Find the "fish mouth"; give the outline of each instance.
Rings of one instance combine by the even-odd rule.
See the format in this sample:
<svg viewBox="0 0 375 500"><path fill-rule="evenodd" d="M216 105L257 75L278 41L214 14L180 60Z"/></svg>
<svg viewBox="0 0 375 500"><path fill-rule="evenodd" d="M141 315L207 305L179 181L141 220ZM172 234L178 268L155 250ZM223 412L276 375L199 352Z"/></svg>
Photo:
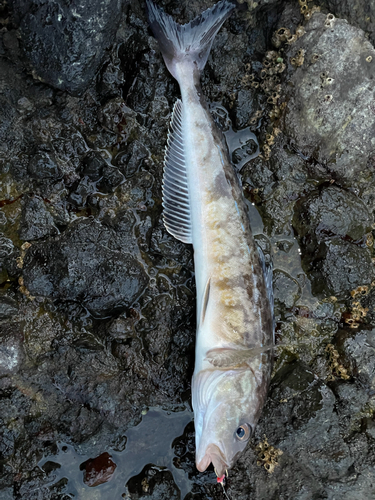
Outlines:
<svg viewBox="0 0 375 500"><path fill-rule="evenodd" d="M204 472L211 463L213 464L216 473L219 477L222 476L229 467L224 459L223 454L219 447L214 444L210 444L206 449L205 453L202 459L198 460L197 458L196 467L200 472Z"/></svg>

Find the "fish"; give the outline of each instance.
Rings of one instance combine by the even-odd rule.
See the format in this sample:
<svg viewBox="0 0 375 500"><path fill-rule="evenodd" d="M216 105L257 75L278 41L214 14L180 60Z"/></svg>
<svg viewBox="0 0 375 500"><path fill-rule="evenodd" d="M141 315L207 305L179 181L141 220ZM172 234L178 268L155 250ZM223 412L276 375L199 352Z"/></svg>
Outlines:
<svg viewBox="0 0 375 500"><path fill-rule="evenodd" d="M149 25L158 43L167 68L179 84L181 96L174 105L164 158L163 193L163 221L168 232L182 242L193 245L197 301L197 323L195 365L192 382L192 402L194 414L196 455L196 468L202 472L212 463L219 479L233 466L246 447L253 433L265 402L271 375L273 357L274 329L272 283L272 265L266 265L263 253L257 245L252 234L241 184L232 164L224 137L217 127L211 114L200 85L200 76L206 64L214 38L236 6L231 0L222 0L187 24L181 25L150 0L146 0Z"/></svg>

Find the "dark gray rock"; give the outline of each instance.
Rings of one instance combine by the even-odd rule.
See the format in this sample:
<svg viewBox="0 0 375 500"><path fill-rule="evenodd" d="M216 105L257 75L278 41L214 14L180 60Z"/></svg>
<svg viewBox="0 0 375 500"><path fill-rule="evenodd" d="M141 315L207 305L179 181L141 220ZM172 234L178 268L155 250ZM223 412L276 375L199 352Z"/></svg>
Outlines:
<svg viewBox="0 0 375 500"><path fill-rule="evenodd" d="M332 498L327 496L327 490L332 482L339 484L350 482L350 471L354 461L349 454L349 448L340 434L339 418L336 412L336 399L332 391L325 385L309 370L297 363L285 366L278 372L271 386L270 395L260 422L256 431L256 442L263 441L266 434L269 444L282 451L272 474L268 473L262 464L262 453L249 449L239 461L238 467L232 473L233 492L228 488L228 495L232 496L236 491L236 497L243 500L251 496L260 500L272 498L290 498L302 500L314 498ZM245 471L250 474L249 480L241 487L241 477L245 477Z"/></svg>
<svg viewBox="0 0 375 500"><path fill-rule="evenodd" d="M0 376L8 375L17 373L24 362L23 337L22 328L20 324L12 323L8 324L0 323Z"/></svg>
<svg viewBox="0 0 375 500"><path fill-rule="evenodd" d="M173 477L170 471L166 470L155 470L153 466L146 466L140 474L131 478L127 484L127 488L133 500L139 500L149 498L153 500L162 500L167 498L173 500L180 500L180 492L173 480Z"/></svg>
<svg viewBox="0 0 375 500"><path fill-rule="evenodd" d="M80 94L91 84L105 56L105 52L113 42L116 30L120 20L121 4L119 0L96 0L89 2L82 0L73 5L63 0L56 0L47 3L41 0L33 0L27 1L13 0L9 3L16 21L20 26L23 48L26 57L29 61L37 76L56 88L69 91L73 94Z"/></svg>
<svg viewBox="0 0 375 500"><path fill-rule="evenodd" d="M131 143L127 151L120 154L116 157L115 161L119 168L124 174L126 178L130 177L136 173L145 163L145 161L150 155L150 151L139 141L135 140L135 141Z"/></svg>
<svg viewBox="0 0 375 500"><path fill-rule="evenodd" d="M374 107L375 89L373 83L375 76L375 51L362 30L348 24L346 20L335 18L328 22L325 14L315 12L306 27L306 34L291 45L287 52L288 61L294 57L298 50L304 50L304 63L295 70L290 64L287 106L285 117L285 132L294 142L296 149L311 161L323 166L327 176L338 180L345 185L353 185L363 189L366 183L374 180L374 170L368 160L373 156L375 148L375 111Z"/></svg>
<svg viewBox="0 0 375 500"><path fill-rule="evenodd" d="M94 221L88 219L74 222L67 231L53 240L33 245L27 253L24 263L23 275L25 285L32 294L43 296L62 301L74 301L83 304L94 316L105 316L128 307L142 292L147 283L147 277L142 265L131 255L126 253L123 249L109 249L108 244L115 234L111 230Z"/></svg>
<svg viewBox="0 0 375 500"><path fill-rule="evenodd" d="M312 283L314 294L326 296L327 295L334 295L341 299L349 297L350 292L360 285L369 285L373 278L374 274L370 251L366 248L361 247L334 237L332 240L322 245L321 251L321 255L311 263L310 275L312 279Z"/></svg>
<svg viewBox="0 0 375 500"><path fill-rule="evenodd" d="M16 301L12 298L5 295L0 295L0 320L7 319L5 318L10 318L15 315L18 311L18 305Z"/></svg>
<svg viewBox="0 0 375 500"><path fill-rule="evenodd" d="M294 306L301 295L301 287L297 280L293 278L287 273L284 271L276 269L273 273L273 284L274 294L275 308L277 312L281 309L289 309Z"/></svg>
<svg viewBox="0 0 375 500"><path fill-rule="evenodd" d="M315 247L322 242L336 236L354 241L362 239L366 233L371 230L372 218L366 205L356 196L352 193L333 186L329 186L313 192L306 197L299 200L295 208L295 212L293 223L295 229L300 239L300 243L306 251L311 251L310 245Z"/></svg>
<svg viewBox="0 0 375 500"><path fill-rule="evenodd" d="M37 197L27 197L23 204L19 232L20 238L25 241L30 241L39 239L51 235L56 234L57 230L54 224L53 218L46 208L45 204L41 198Z"/></svg>
<svg viewBox="0 0 375 500"><path fill-rule="evenodd" d="M372 217L366 205L354 194L334 186L328 186L312 192L298 201L295 206L293 220L293 225L300 243L303 254L302 260L306 270L311 275L314 292L318 294L329 294L343 297L359 285L371 283L373 274L370 249L362 246L366 233L371 230Z"/></svg>
<svg viewBox="0 0 375 500"><path fill-rule="evenodd" d="M346 334L346 339L343 339L343 352L350 364L350 372L362 383L364 388L366 388L369 394L375 395L375 333L373 329L369 331L360 331L350 336Z"/></svg>
<svg viewBox="0 0 375 500"><path fill-rule="evenodd" d="M31 156L28 167L28 172L32 178L36 179L45 180L45 179L52 180L56 180L61 178L62 174L55 160L52 155L46 152L41 152Z"/></svg>
<svg viewBox="0 0 375 500"><path fill-rule="evenodd" d="M338 17L346 18L349 22L349 23L359 27L370 35L370 39L374 45L375 43L375 6L373 2L369 2L366 0L328 0L326 1L328 9Z"/></svg>

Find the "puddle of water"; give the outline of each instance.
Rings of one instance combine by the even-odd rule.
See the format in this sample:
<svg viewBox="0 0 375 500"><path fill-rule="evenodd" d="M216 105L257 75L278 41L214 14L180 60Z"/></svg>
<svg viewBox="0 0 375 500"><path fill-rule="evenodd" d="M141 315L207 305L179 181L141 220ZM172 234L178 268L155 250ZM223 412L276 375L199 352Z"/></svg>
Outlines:
<svg viewBox="0 0 375 500"><path fill-rule="evenodd" d="M138 425L129 429L125 434L127 441L125 450L120 452L109 449L99 451L97 456L103 452L108 452L117 466L112 479L108 482L95 487L90 487L83 483L83 472L79 466L87 460L94 457L78 453L73 446L60 442L58 446L58 454L44 457L37 465L42 469L47 462L53 462L60 466L53 474L53 479L47 484L52 485L64 478L69 479L64 492L72 498L78 498L82 500L106 500L110 498L114 500L120 500L126 497L126 485L129 479L142 471L145 465L150 464L166 468L172 473L175 483L180 490L182 500L191 490L192 484L187 475L182 469L177 469L173 463L174 454L172 444L175 438L182 435L187 424L192 421L193 413L187 409L183 411L174 413L165 411L159 408L151 408Z"/></svg>

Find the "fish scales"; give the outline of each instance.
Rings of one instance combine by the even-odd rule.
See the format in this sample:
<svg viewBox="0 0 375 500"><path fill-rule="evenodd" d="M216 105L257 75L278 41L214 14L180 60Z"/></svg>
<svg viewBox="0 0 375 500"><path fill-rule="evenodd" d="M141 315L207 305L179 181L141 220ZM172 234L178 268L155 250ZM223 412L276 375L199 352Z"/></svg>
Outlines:
<svg viewBox="0 0 375 500"><path fill-rule="evenodd" d="M195 367L192 385L192 393L196 433L196 462L199 470L204 470L212 461L219 476L233 464L244 448L259 417L267 393L272 363L273 326L272 294L251 230L240 184L231 163L224 138L216 126L204 98L200 84L200 72L204 67L214 36L233 9L233 3L224 0L187 25L180 26L148 0L149 22L158 40L167 66L180 85L181 100L175 107L165 164L163 200L166 225L171 234L193 245L197 295L197 333ZM183 177L188 195L179 193ZM174 175L177 188L172 194ZM242 431L246 433L246 439L241 438Z"/></svg>

